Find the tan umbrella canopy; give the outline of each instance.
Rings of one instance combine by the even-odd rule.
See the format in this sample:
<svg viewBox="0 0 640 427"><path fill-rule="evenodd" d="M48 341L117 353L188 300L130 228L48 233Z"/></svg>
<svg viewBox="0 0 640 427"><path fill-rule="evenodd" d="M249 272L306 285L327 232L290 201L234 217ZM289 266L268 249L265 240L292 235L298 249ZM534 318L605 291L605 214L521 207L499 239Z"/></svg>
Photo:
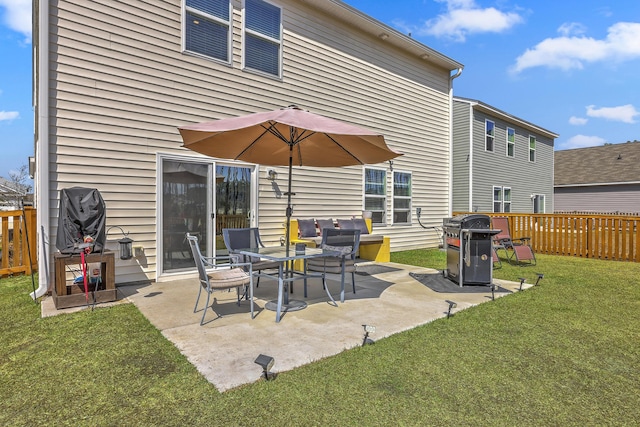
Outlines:
<svg viewBox="0 0 640 427"><path fill-rule="evenodd" d="M291 198L292 166L337 167L380 163L402 155L393 151L386 145L383 135L364 128L305 111L295 106L291 106L286 108L231 118L179 127L184 147L212 157L245 161L258 164L274 166L289 166L286 232L286 246L289 247L289 232L291 212Z"/></svg>

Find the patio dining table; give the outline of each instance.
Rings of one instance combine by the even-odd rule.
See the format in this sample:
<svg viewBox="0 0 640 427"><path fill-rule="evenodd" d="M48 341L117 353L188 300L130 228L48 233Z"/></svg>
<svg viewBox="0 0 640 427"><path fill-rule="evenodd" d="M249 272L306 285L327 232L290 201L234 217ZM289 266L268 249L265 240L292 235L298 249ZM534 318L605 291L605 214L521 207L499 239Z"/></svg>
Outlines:
<svg viewBox="0 0 640 427"><path fill-rule="evenodd" d="M316 258L337 256L341 253L335 251L324 249L306 247L304 251L296 251L293 247L288 250L283 246L273 246L269 247L249 248L233 250L229 252L249 257L256 257L279 263L277 277L272 274L263 272L253 273L256 275L269 277L278 279L278 295L277 300L268 302L265 306L265 308L276 312L276 323L281 321L282 312L302 310L308 306L306 302L298 300L289 300L289 286L293 281L313 277L319 277L323 279L323 284L331 300L336 304L326 286L324 273L299 272L292 269L293 261L298 260L306 260L312 258Z"/></svg>

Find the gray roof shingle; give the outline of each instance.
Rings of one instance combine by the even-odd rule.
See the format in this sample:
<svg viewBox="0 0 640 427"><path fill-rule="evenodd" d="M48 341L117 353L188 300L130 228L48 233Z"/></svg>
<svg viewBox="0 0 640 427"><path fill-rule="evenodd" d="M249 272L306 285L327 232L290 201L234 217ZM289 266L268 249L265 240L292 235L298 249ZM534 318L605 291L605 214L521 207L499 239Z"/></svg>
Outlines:
<svg viewBox="0 0 640 427"><path fill-rule="evenodd" d="M640 182L640 142L635 141L625 143L585 148L555 151L554 156L554 185L568 185Z"/></svg>

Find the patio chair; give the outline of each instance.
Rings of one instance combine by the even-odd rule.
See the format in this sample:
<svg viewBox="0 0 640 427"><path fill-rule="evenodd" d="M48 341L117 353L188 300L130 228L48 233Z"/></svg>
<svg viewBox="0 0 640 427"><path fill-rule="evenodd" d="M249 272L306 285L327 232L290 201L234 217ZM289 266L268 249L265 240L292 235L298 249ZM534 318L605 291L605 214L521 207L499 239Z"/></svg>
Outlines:
<svg viewBox="0 0 640 427"><path fill-rule="evenodd" d="M510 263L515 258L517 264L526 263L530 265L536 265L536 260L535 255L530 245L530 237L512 238L511 236L508 218L504 217L491 217L492 229L497 229L501 230L498 234L494 235L494 247L496 254L498 249L504 249L508 260Z"/></svg>
<svg viewBox="0 0 640 427"><path fill-rule="evenodd" d="M494 246L492 246L492 263L493 269L498 269L502 267L502 264L500 259L498 256L497 251L498 247Z"/></svg>
<svg viewBox="0 0 640 427"><path fill-rule="evenodd" d="M204 320L209 307L210 295L217 290L230 290L236 287L237 295L237 304L240 305L241 296L246 294L247 289L249 294L251 318L254 319L253 282L253 277L250 263L231 263L229 257L221 257L209 258L202 256L199 246L197 237L189 234L186 235L196 265L198 270L200 285L198 295L194 309L196 314L200 297L203 290L207 292L207 297L200 323L201 326L205 324ZM208 274L207 268L212 269ZM244 270L247 268L248 272Z"/></svg>
<svg viewBox="0 0 640 427"><path fill-rule="evenodd" d="M321 271L325 273L341 273L341 287L340 300L344 303L345 281L345 273L351 273L353 294L355 294L355 274L356 270L355 265L356 253L358 252L360 239L360 230L356 229L336 229L324 228L322 234L322 240L320 248L341 252L341 256L333 257L311 258L305 264L305 274L307 270L314 271ZM307 284L305 279L304 288L304 296L307 297Z"/></svg>
<svg viewBox="0 0 640 427"><path fill-rule="evenodd" d="M230 254L235 250L242 249L250 249L264 247L260 237L258 228L253 227L251 228L224 228L222 231L224 243ZM278 262L265 260L255 257L243 257L242 262L250 262L252 266L252 270L260 274L263 270L278 269L281 264ZM260 277L258 274L256 282L256 287L258 287Z"/></svg>

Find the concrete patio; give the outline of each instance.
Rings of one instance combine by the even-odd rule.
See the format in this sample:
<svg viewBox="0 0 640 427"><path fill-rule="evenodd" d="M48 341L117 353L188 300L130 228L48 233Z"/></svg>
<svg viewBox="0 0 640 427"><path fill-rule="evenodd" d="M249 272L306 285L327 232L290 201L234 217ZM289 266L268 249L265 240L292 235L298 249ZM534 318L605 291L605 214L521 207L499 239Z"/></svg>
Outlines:
<svg viewBox="0 0 640 427"><path fill-rule="evenodd" d="M275 357L274 372L283 372L363 344L364 324L375 326L376 330L370 337L376 340L401 332L446 316L450 305L444 300L453 300L458 304L453 313L481 303L491 301L492 295L489 287L477 286L462 290L450 287L451 292L436 292L410 275L414 273L438 277L437 270L391 263L368 263L359 265L356 277L356 293L352 294L350 282L346 284L346 300L335 307L331 305L319 279L310 280L306 309L285 314L280 323L275 323L275 312L264 309L265 303L277 296L277 282L262 277L259 287L255 289L255 318L251 319L247 300L237 306L235 292L217 292L204 326L199 325L202 312L192 313L199 286L196 278L167 282L117 287L122 300L132 302L220 392L259 380L262 376L261 368L253 362L260 353ZM519 283L493 280L500 287L495 293L496 298L518 291ZM69 311L75 309L56 310L50 297L42 302L43 317ZM339 292L339 275L329 275L328 287L337 300ZM303 286L301 281L295 283L293 299L303 299Z"/></svg>

